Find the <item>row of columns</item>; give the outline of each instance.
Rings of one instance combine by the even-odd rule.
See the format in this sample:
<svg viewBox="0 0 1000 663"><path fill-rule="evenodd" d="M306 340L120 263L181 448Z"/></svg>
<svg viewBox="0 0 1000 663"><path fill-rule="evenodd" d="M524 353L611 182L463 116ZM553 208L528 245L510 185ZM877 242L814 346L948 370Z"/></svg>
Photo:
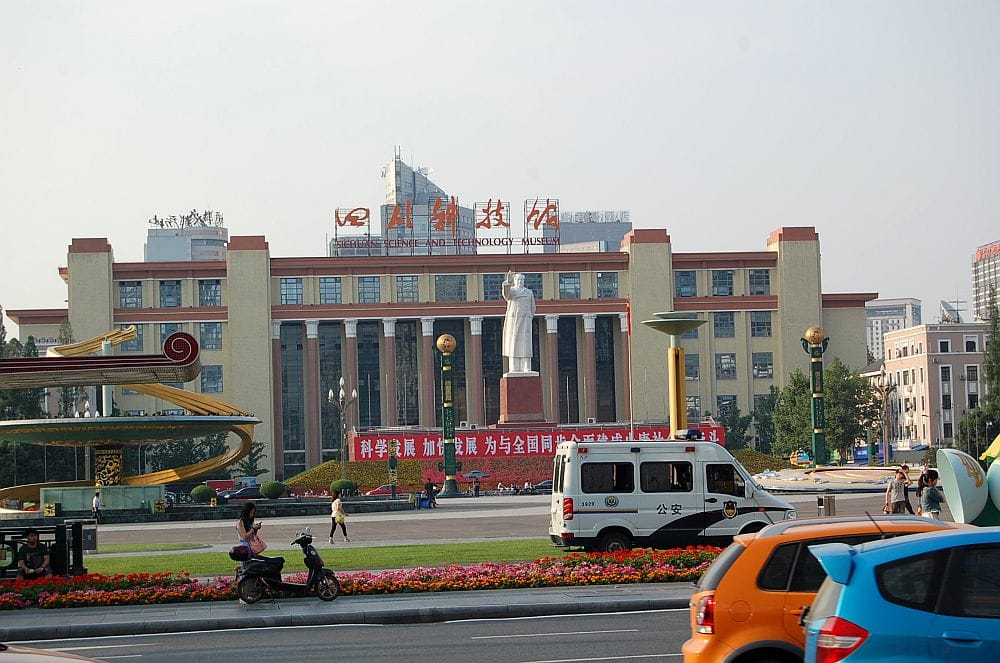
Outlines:
<svg viewBox="0 0 1000 663"><path fill-rule="evenodd" d="M320 380L319 357L319 319L306 319L305 323L304 371L306 435L305 455L307 468L319 464L321 459L321 408L326 401ZM482 355L482 316L469 316L466 356L473 358L468 364L466 387L469 422L484 425ZM421 331L419 420L423 426L433 426L435 401L434 317L421 317ZM545 411L550 419L557 420L559 411L558 326L559 315L545 315L545 365L542 370L547 380ZM584 366L582 390L584 394L584 410L582 419L595 416L597 411L596 368L596 314L583 314L584 338L583 342ZM276 465L280 467L282 454L281 351L280 321L272 321L272 390L274 421L274 439L278 449ZM357 318L340 319L344 330L344 341L341 358L346 393L350 393L358 384L358 361ZM396 385L396 318L386 318L382 320L383 334L383 361L384 385ZM619 397L623 412L629 412L630 357L628 343L621 343L621 373L623 377ZM397 425L397 405L395 388L383 389L385 400L383 426L390 427ZM626 338L628 327L626 314L619 314L622 337ZM357 422L357 402L350 416Z"/></svg>

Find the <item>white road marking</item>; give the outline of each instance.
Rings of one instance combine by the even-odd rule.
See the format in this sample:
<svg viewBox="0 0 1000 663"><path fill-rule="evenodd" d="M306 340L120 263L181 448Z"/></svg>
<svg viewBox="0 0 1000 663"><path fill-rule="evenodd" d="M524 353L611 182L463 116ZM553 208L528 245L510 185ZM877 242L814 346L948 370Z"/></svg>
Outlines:
<svg viewBox="0 0 1000 663"><path fill-rule="evenodd" d="M658 609L651 610L592 613L566 614L556 615L543 615L501 618L479 618L455 620L450 620L442 623L454 624L459 623L494 622L534 620L553 619L566 619L581 618L593 616L605 616L628 615L674 612L689 612L689 607L682 608Z"/></svg>
<svg viewBox="0 0 1000 663"><path fill-rule="evenodd" d="M105 645L85 646L67 647L59 648L59 651L78 651L96 649L110 649L115 648L136 647L153 645L162 643L153 642L155 643L129 644L113 644Z"/></svg>
<svg viewBox="0 0 1000 663"><path fill-rule="evenodd" d="M638 632L638 629L619 629L617 630L576 631L570 632L536 633L524 634L501 635L485 636L474 636L469 639L475 640L496 639L519 638L544 637L554 636L575 635L600 634L634 632Z"/></svg>

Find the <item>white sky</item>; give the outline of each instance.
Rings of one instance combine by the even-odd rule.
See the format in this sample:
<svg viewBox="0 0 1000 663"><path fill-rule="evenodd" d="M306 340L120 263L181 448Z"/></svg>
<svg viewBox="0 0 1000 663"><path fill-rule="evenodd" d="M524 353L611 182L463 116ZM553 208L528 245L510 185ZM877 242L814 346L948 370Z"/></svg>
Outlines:
<svg viewBox="0 0 1000 663"><path fill-rule="evenodd" d="M232 235L265 234L274 256L322 255L335 207L378 206L384 197L380 169L400 144L406 161L435 168L432 179L466 203L493 198L558 197L563 209L630 209L636 227L666 227L677 251L762 250L769 231L783 225L815 225L822 238L824 291L877 291L884 297L919 297L928 322L936 317L938 299L969 296L974 247L1000 238L1000 3L971 1L601 2L440 2L40 2L0 0L0 305L7 309L63 307L67 292L57 273L72 237L109 237L118 261L141 261L148 218L198 209L221 210Z"/></svg>

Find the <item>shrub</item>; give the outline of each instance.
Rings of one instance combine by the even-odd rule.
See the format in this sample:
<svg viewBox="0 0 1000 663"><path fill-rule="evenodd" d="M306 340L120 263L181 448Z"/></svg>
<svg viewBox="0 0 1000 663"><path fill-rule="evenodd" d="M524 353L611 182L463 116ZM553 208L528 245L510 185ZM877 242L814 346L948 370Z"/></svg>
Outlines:
<svg viewBox="0 0 1000 663"><path fill-rule="evenodd" d="M275 499L279 498L287 492L288 488L284 483L277 481L270 481L263 484L260 489L261 494L266 498L271 499Z"/></svg>
<svg viewBox="0 0 1000 663"><path fill-rule="evenodd" d="M339 479L334 481L330 485L330 489L331 495L334 491L349 492L357 489L357 484L350 480L341 480Z"/></svg>
<svg viewBox="0 0 1000 663"><path fill-rule="evenodd" d="M215 490L206 485L198 485L191 490L190 495L193 501L197 503L208 503L212 497L216 497L216 493Z"/></svg>

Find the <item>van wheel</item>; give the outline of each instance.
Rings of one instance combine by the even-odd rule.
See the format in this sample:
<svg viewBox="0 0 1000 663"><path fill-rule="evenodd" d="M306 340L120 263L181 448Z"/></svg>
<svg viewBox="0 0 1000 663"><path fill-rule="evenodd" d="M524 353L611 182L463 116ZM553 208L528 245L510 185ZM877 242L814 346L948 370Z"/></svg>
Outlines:
<svg viewBox="0 0 1000 663"><path fill-rule="evenodd" d="M630 550L632 547L632 541L627 535L616 532L612 532L602 536L599 542L598 549L604 552L616 552L622 550Z"/></svg>

